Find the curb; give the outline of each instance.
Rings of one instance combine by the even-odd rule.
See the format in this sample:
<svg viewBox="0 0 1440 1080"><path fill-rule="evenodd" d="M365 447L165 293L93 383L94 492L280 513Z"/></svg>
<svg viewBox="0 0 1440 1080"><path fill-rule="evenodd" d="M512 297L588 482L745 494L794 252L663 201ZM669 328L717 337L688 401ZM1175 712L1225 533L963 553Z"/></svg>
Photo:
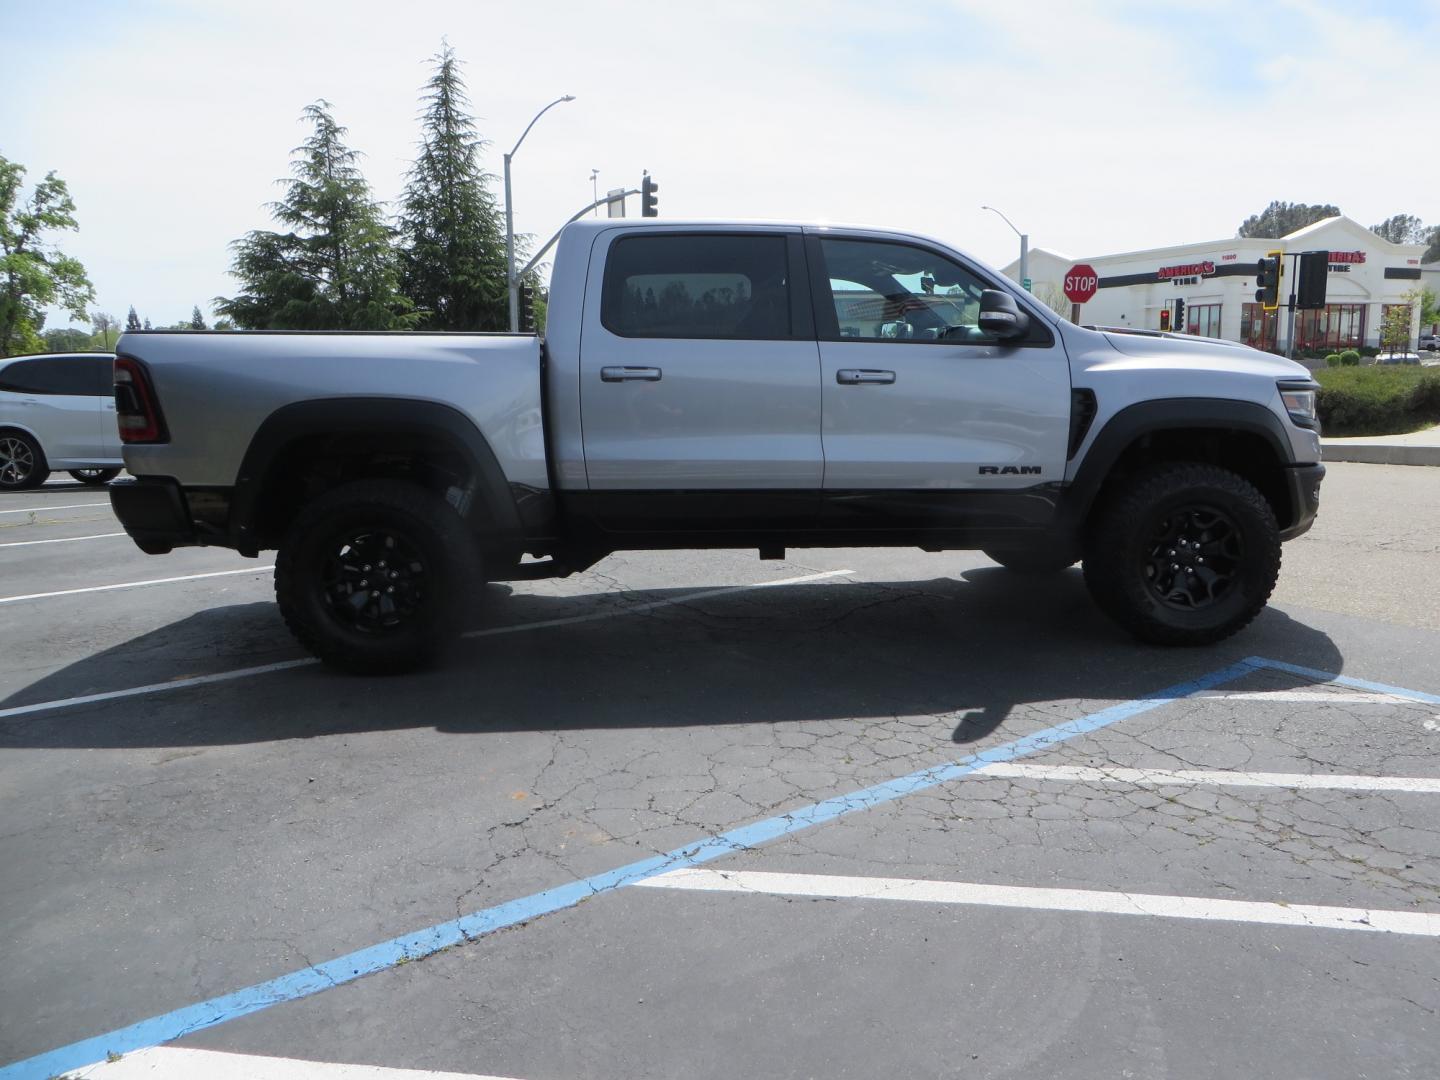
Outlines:
<svg viewBox="0 0 1440 1080"><path fill-rule="evenodd" d="M1322 440L1322 462L1348 462L1397 465L1440 466L1440 445L1399 445L1379 443L1342 443Z"/></svg>

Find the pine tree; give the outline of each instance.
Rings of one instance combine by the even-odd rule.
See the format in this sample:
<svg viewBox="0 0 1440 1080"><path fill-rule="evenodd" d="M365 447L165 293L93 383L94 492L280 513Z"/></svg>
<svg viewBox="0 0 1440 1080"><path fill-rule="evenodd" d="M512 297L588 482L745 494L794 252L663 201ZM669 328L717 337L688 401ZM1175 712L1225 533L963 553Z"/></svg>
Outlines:
<svg viewBox="0 0 1440 1080"><path fill-rule="evenodd" d="M125 326L126 331L140 330L142 327L141 322L133 305L130 305Z"/></svg>
<svg viewBox="0 0 1440 1080"><path fill-rule="evenodd" d="M152 325L150 320L147 316L143 322L142 329L147 330L152 330Z"/></svg>
<svg viewBox="0 0 1440 1080"><path fill-rule="evenodd" d="M477 133L459 62L448 42L433 59L434 72L423 89L419 154L408 175L399 213L398 228L402 250L404 292L425 314L427 328L465 331L506 329L508 325L503 219L490 185L493 178L482 170L479 158L487 144Z"/></svg>
<svg viewBox="0 0 1440 1080"><path fill-rule="evenodd" d="M189 324L189 329L194 330L206 330L207 328L205 320L199 306L195 305L192 310L192 315Z"/></svg>
<svg viewBox="0 0 1440 1080"><path fill-rule="evenodd" d="M410 328L421 318L400 291L399 267L390 232L357 165L360 154L343 143L346 129L335 122L328 102L321 100L305 108L302 119L313 125L313 134L292 153L292 175L283 198L270 206L273 217L290 232L253 231L232 245L235 260L231 272L244 286L240 296L215 298L216 312L243 328L384 330Z"/></svg>

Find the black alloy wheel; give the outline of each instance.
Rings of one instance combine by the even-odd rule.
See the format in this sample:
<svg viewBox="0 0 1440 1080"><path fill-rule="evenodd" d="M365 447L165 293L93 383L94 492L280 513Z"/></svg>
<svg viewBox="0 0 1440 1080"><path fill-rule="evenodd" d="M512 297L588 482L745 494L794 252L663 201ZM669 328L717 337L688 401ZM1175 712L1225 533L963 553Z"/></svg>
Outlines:
<svg viewBox="0 0 1440 1080"><path fill-rule="evenodd" d="M382 635L396 632L423 612L433 574L417 544L398 530L362 532L342 539L326 561L321 582L327 604L337 620L363 634Z"/></svg>
<svg viewBox="0 0 1440 1080"><path fill-rule="evenodd" d="M48 479L49 473L43 453L34 441L22 433L13 432L0 435L0 490L23 490L38 487Z"/></svg>
<svg viewBox="0 0 1440 1080"><path fill-rule="evenodd" d="M1207 505L1187 505L1164 516L1154 527L1144 555L1144 573L1152 590L1167 605L1186 610L1204 609L1221 601L1236 582L1245 558L1244 536L1236 522L1220 508Z"/></svg>

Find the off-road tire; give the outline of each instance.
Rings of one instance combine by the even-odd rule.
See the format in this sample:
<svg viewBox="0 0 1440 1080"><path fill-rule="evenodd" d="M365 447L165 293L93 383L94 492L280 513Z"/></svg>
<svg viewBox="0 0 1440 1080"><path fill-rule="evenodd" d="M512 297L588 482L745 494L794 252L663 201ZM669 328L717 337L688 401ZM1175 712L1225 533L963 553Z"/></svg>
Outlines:
<svg viewBox="0 0 1440 1080"><path fill-rule="evenodd" d="M1277 580L1281 561L1279 530L1274 511L1263 495L1243 477L1213 465L1171 462L1145 469L1106 494L1093 513L1085 539L1084 576L1090 594L1101 609L1141 641L1164 645L1206 645L1225 639L1249 624L1265 606ZM1197 533L1186 537L1190 557L1203 564L1210 551L1210 564L1191 567L1197 573L1221 563L1232 567L1224 589L1201 607L1185 607L1161 596L1172 567L1180 565L1179 575L1187 574L1184 551L1174 563L1164 563L1177 549L1155 541L1177 530ZM1201 520L1225 520L1235 547L1229 556L1218 550L1206 531L1174 523L1198 519L1186 516L1198 507Z"/></svg>
<svg viewBox="0 0 1440 1080"><path fill-rule="evenodd" d="M104 486L117 477L121 471L117 468L69 470L71 477L81 483L91 486Z"/></svg>
<svg viewBox="0 0 1440 1080"><path fill-rule="evenodd" d="M457 637L461 621L479 597L480 560L473 536L455 510L440 497L404 481L378 479L354 482L330 490L303 508L285 534L276 560L275 593L285 623L305 648L331 667L359 674L395 674L414 670L434 662ZM388 552L401 552L392 566L360 552ZM396 624L382 626L387 601ZM394 603L408 605L397 614ZM392 598L384 590L402 590Z"/></svg>
<svg viewBox="0 0 1440 1080"><path fill-rule="evenodd" d="M1072 566L1080 558L1076 553L1046 546L999 549L983 549L983 555L1007 570L1019 574L1030 576L1040 576L1058 573Z"/></svg>
<svg viewBox="0 0 1440 1080"><path fill-rule="evenodd" d="M50 472L44 453L36 441L21 431L0 431L0 450L4 451L0 458L0 490L27 490L39 487L49 478Z"/></svg>

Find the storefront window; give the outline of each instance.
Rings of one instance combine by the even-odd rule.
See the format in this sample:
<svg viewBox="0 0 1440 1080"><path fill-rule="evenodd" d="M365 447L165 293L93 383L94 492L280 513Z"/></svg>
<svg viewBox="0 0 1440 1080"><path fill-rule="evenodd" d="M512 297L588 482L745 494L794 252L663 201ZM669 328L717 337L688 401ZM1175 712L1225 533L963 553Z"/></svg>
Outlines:
<svg viewBox="0 0 1440 1080"><path fill-rule="evenodd" d="M1262 304L1245 302L1242 306L1241 325L1241 339L1248 345L1254 348L1267 351L1277 351L1277 340L1278 312L1265 312Z"/></svg>
<svg viewBox="0 0 1440 1080"><path fill-rule="evenodd" d="M1187 307L1185 331L1190 334L1211 337L1221 337L1221 304L1216 304L1191 305Z"/></svg>
<svg viewBox="0 0 1440 1080"><path fill-rule="evenodd" d="M1295 329L1297 348L1304 350L1326 349L1336 351L1347 348L1358 348L1364 343L1365 323L1365 304L1339 304L1326 306L1323 310L1297 311Z"/></svg>

